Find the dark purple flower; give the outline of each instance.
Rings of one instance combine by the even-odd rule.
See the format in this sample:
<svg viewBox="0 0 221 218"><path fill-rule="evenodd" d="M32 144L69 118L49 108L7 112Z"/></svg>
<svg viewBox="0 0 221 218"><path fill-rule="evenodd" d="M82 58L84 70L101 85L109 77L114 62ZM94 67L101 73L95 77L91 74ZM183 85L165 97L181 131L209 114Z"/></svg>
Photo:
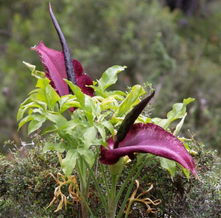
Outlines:
<svg viewBox="0 0 221 218"><path fill-rule="evenodd" d="M51 83L60 96L66 95L70 93L68 86L64 80L65 79L67 79L67 73L66 73L64 57L63 52L57 51L53 49L46 47L44 43L40 42L38 45L32 48L34 50L38 53L41 59L41 61L45 68L47 77L51 80ZM92 85L92 81L88 75L83 72L83 68L79 61L73 59L72 62L74 70L73 72L76 80L76 85L78 85L84 93L88 95L93 96L94 90L91 88L86 86L91 85Z"/></svg>
<svg viewBox="0 0 221 218"><path fill-rule="evenodd" d="M193 160L184 146L174 135L165 130L159 126L155 124L150 123L146 124L139 123L137 124L133 124L141 112L153 96L154 94L154 93L140 102L125 118L123 122L118 131L118 133L115 138L110 137L107 141L108 144L107 147L101 146L101 154L100 161L104 164L112 165L116 163L122 157L127 155L133 159L135 153L149 153L169 159L173 160L179 163L184 167L191 171L195 176L196 174L195 165Z"/></svg>
<svg viewBox="0 0 221 218"><path fill-rule="evenodd" d="M79 86L84 93L93 97L94 91L92 88L88 87L88 85L92 85L92 81L90 77L83 72L83 68L79 61L73 59L72 61L69 49L62 31L54 15L50 3L49 5L49 10L51 18L59 37L62 48L62 52L51 49L45 46L44 42L41 42L36 46L31 49L35 50L39 54L41 61L45 68L47 77L51 80L51 85L53 86L60 96L66 95L70 93L68 86L63 79L67 79L71 81L75 84Z"/></svg>

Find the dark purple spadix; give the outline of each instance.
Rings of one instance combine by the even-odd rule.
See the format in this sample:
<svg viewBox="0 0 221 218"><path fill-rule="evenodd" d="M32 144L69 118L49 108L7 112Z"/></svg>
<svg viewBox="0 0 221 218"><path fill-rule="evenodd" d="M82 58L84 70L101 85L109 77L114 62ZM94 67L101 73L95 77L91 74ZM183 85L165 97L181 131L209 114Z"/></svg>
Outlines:
<svg viewBox="0 0 221 218"><path fill-rule="evenodd" d="M120 126L116 136L116 140L114 146L115 149L118 145L120 141L121 142L125 137L130 128L134 123L145 107L149 102L151 100L155 93L155 91L153 91L150 95L145 98L138 104L128 113Z"/></svg>
<svg viewBox="0 0 221 218"><path fill-rule="evenodd" d="M49 12L53 23L59 37L62 48L62 50L64 54L64 59L66 71L68 80L69 80L74 84L76 84L76 81L74 69L72 62L72 60L69 47L68 46L66 40L58 22L54 14L50 2L49 5Z"/></svg>

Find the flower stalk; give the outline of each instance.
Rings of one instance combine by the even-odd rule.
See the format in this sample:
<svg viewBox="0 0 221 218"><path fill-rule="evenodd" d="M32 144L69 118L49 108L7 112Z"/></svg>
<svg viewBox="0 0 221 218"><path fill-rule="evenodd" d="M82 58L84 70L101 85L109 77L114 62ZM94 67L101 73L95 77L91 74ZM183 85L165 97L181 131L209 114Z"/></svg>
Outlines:
<svg viewBox="0 0 221 218"><path fill-rule="evenodd" d="M117 175L112 175L111 182L111 188L109 193L108 202L108 207L107 211L106 218L115 218L116 216L117 203L116 200L116 191L118 179L119 176Z"/></svg>
<svg viewBox="0 0 221 218"><path fill-rule="evenodd" d="M77 164L77 170L79 175L80 185L80 190L81 202L80 200L81 208L81 214L82 218L88 218L89 216L89 211L90 209L87 202L88 194L88 177L86 167L87 167L84 162L84 161L80 159Z"/></svg>
<svg viewBox="0 0 221 218"><path fill-rule="evenodd" d="M106 218L115 218L116 216L116 212L118 203L117 196L117 187L118 181L123 170L124 166L124 160L122 157L116 164L109 166L109 169L111 177L111 187L109 191L108 198L108 206Z"/></svg>

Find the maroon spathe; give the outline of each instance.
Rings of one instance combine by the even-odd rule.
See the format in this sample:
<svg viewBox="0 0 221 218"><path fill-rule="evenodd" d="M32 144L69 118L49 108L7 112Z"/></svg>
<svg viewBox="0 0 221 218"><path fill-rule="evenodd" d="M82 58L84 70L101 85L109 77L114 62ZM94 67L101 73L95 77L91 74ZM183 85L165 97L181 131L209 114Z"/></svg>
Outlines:
<svg viewBox="0 0 221 218"><path fill-rule="evenodd" d="M47 77L51 80L51 85L53 86L60 96L66 95L71 93L70 92L68 86L63 79L67 79L67 75L65 67L64 58L63 52L59 51L46 47L44 43L40 42L38 45L32 48L34 50L38 53L41 59L41 61L45 68ZM91 83L93 83L91 79L88 75L83 72L83 68L79 61L75 59L72 60L77 85L81 88L82 92L90 96L93 96L94 92L95 91L91 88L86 86L93 84Z"/></svg>
<svg viewBox="0 0 221 218"><path fill-rule="evenodd" d="M159 126L154 124L148 123L149 124L144 124L138 123L140 124L135 124L131 127L126 136L119 144L117 148L114 148L114 142L113 138L109 138L107 147L101 146L101 154L100 161L104 164L110 164L108 165L114 164L122 157L128 155L132 155L135 153L149 153L169 159L173 160L179 163L184 167L191 171L196 176L195 164L192 158L181 142L176 137Z"/></svg>

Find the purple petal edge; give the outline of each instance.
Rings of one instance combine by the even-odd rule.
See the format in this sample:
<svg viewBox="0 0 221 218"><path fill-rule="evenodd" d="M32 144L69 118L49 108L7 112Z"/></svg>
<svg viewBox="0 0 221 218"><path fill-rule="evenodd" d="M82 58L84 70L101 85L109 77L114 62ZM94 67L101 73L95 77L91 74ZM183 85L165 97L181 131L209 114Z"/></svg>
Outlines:
<svg viewBox="0 0 221 218"><path fill-rule="evenodd" d="M150 124L134 124L129 131L127 135L123 141L119 143L119 147L114 149L114 141L111 137L108 141L108 148L101 146L101 155L100 159L101 163L110 165L116 163L121 157L132 154L136 152L141 153L149 153L169 159L177 162L187 169L191 171L193 175L197 175L194 161L184 146L176 137L159 126L154 124L148 123Z"/></svg>

